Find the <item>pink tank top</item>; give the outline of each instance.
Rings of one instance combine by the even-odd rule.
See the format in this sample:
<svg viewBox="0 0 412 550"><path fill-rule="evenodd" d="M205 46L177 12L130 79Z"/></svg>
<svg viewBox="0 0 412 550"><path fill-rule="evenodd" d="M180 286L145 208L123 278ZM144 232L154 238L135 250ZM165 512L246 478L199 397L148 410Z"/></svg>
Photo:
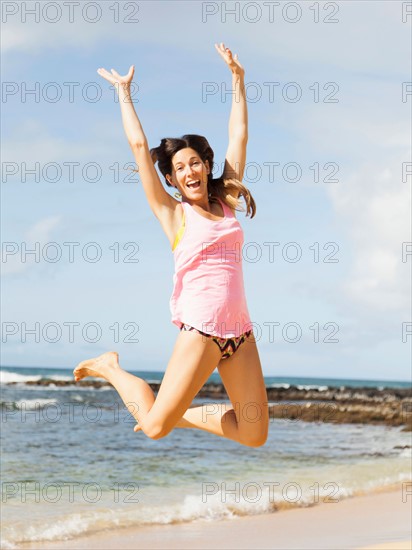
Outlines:
<svg viewBox="0 0 412 550"><path fill-rule="evenodd" d="M175 272L173 277L174 287L170 301L171 321L180 328L183 322L203 332L224 338L238 336L253 328L249 315L245 296L242 265L243 230L230 208L218 198L224 212L224 219L217 221L209 220L198 213L186 202L181 202L185 215L185 229L182 237L174 251Z"/></svg>

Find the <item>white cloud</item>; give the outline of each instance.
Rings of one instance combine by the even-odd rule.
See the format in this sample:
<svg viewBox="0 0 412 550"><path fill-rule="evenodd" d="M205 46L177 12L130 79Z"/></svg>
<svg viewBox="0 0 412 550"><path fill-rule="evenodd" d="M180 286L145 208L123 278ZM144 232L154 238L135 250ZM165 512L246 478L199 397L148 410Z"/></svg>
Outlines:
<svg viewBox="0 0 412 550"><path fill-rule="evenodd" d="M44 245L52 240L51 236L54 230L61 222L61 216L52 216L40 220L26 230L23 240L13 242L9 241L2 243L2 249L0 255L0 261L2 266L1 273L2 275L20 274L26 271L35 265L40 261L42 250ZM34 254L22 254L23 246L28 250L37 250L37 256Z"/></svg>
<svg viewBox="0 0 412 550"><path fill-rule="evenodd" d="M407 298L409 290L408 270L402 260L402 242L410 240L410 182L402 184L401 165L408 157L408 150L379 160L375 159L365 163L341 183L329 189L329 193L336 211L352 240L353 263L351 271L343 289L348 299L367 308L371 315L378 311L395 311L407 315L409 310L409 302Z"/></svg>
<svg viewBox="0 0 412 550"><path fill-rule="evenodd" d="M402 261L402 243L411 240L411 177L406 183L402 183L402 163L410 161L411 125L406 114L411 105L403 104L400 97L400 82L395 80L382 82L375 78L355 79L351 82L351 75L347 74L343 83L340 103L335 105L308 104L297 116L288 117L286 108L278 117L281 126L289 129L305 143L310 144L310 154L339 163L338 183L325 184L326 193L330 197L336 216L336 225L343 234L349 237L350 250L341 251L352 264L340 289L342 311L356 322L361 319L382 328L382 321L376 313L391 312L396 317L410 318L410 267Z"/></svg>

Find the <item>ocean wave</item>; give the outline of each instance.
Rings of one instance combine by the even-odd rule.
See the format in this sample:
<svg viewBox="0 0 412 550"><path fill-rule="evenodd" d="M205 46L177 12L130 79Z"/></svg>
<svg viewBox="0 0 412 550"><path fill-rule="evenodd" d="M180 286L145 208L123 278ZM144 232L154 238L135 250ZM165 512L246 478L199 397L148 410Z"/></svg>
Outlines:
<svg viewBox="0 0 412 550"><path fill-rule="evenodd" d="M18 544L30 542L65 540L93 531L97 526L103 522L108 528L117 526L115 522L108 521L108 517L104 522L104 515L98 513L94 514L87 513L83 514L76 513L57 519L50 521L50 519L30 525L15 523L9 526L3 524L3 533L2 548L16 548Z"/></svg>
<svg viewBox="0 0 412 550"><path fill-rule="evenodd" d="M16 522L3 522L4 547L12 548L16 544L32 542L66 540L101 530L114 528L165 525L169 524L188 523L195 521L212 521L273 512L286 506L282 506L283 497L274 495L273 500L260 498L261 502L247 502L244 498L237 502L235 495L226 495L223 499L221 491L209 497L207 502L202 502L202 498L198 495L187 495L182 502L161 506L148 506L136 508L131 509L119 508L117 510L100 508L93 511L86 511L69 514L55 518L49 517L31 524Z"/></svg>
<svg viewBox="0 0 412 550"><path fill-rule="evenodd" d="M20 400L13 402L14 408L21 410L21 409L28 410L36 410L44 408L50 405L54 405L58 403L58 400L53 398L47 399L37 398L39 399L26 399ZM4 402L1 402L1 405L4 406Z"/></svg>
<svg viewBox="0 0 412 550"><path fill-rule="evenodd" d="M370 481L361 487L340 487L332 493L328 484L319 488L316 501L312 489L304 490L297 500L292 486L285 499L285 493L274 491L273 487L266 490L261 489L261 494L253 487L254 483L245 484L238 493L234 491L232 486L225 492L217 490L208 494L205 502L205 495L188 494L179 502L169 503L159 506L151 506L140 502L137 506L130 504L126 507L113 508L110 504L101 502L98 508L78 510L72 513L66 513L56 517L47 516L40 520L36 520L31 523L13 520L3 522L3 548L15 548L17 544L33 542L66 540L107 529L150 526L196 522L197 521L210 522L218 520L233 520L238 517L272 513L287 509L312 507L326 498L330 502L336 502L354 496L372 493L394 487L395 478L388 478ZM411 477L404 473L396 475L398 483Z"/></svg>
<svg viewBox="0 0 412 550"><path fill-rule="evenodd" d="M298 390L310 391L311 390L317 390L321 392L327 391L331 389L335 389L337 388L332 388L326 385L318 385L314 384L310 385L304 385L300 384L296 385L287 383L274 383L267 385L268 390L269 389L274 389L279 388L288 390L289 389L294 387ZM341 387L344 388L346 387Z"/></svg>
<svg viewBox="0 0 412 550"><path fill-rule="evenodd" d="M31 382L36 382L46 378L58 381L74 381L72 377L65 375L54 374L49 376L39 375L24 375L16 372L12 372L1 370L0 373L0 384L22 383Z"/></svg>
<svg viewBox="0 0 412 550"><path fill-rule="evenodd" d="M405 458L412 458L412 449L410 448L406 448L402 449L399 455L400 457Z"/></svg>
<svg viewBox="0 0 412 550"><path fill-rule="evenodd" d="M285 509L314 506L312 491L302 494L297 502L291 490L291 496L289 500L285 500L285 495L267 487L267 491L260 489L261 495L256 490L257 484L249 483L246 493L246 485L236 495L231 491L217 491L207 497L191 494L184 497L183 501L161 506L143 506L139 503L139 512L136 514L136 506L131 509L119 508L117 510L100 508L91 512L86 510L56 518L48 518L32 525L11 523L4 525L3 533L7 544L48 541L65 540L90 533L97 530L121 527L131 527L163 525L203 521L230 520L238 517L270 513ZM340 489L339 494L335 494L334 498L351 496L352 491L345 489ZM330 496L330 490L323 493L320 489L319 496Z"/></svg>
<svg viewBox="0 0 412 550"><path fill-rule="evenodd" d="M15 372L11 372L0 370L0 384L20 383L24 383L28 381L37 381L41 380L42 376L40 375L23 375Z"/></svg>
<svg viewBox="0 0 412 550"><path fill-rule="evenodd" d="M12 550L18 548L15 544L7 540L4 540L2 537L0 540L0 548L4 550Z"/></svg>
<svg viewBox="0 0 412 550"><path fill-rule="evenodd" d="M329 388L329 386L322 385L324 386L316 385L298 385L296 386L298 390L303 390L307 391L315 389L319 391L327 391Z"/></svg>
<svg viewBox="0 0 412 550"><path fill-rule="evenodd" d="M59 404L59 400L55 398L37 398L35 399L23 399L15 401L0 401L0 410L8 412L15 410L33 411L43 409L49 406L55 405L58 409L65 408L70 402ZM91 403L92 406L94 404L102 410L113 410L113 404L111 403L103 404L105 403L97 403L84 398L79 395L71 396L71 403L76 404L73 402L86 404Z"/></svg>
<svg viewBox="0 0 412 550"><path fill-rule="evenodd" d="M80 386L74 383L62 386L57 386L53 384L45 385L46 386L38 385L24 385L24 391L35 392L43 392L47 391L60 392L74 392L72 391L81 392L93 392L99 393L105 391L114 391L114 388L111 386L103 386L99 388L96 388L92 386ZM19 388L22 389L21 385Z"/></svg>

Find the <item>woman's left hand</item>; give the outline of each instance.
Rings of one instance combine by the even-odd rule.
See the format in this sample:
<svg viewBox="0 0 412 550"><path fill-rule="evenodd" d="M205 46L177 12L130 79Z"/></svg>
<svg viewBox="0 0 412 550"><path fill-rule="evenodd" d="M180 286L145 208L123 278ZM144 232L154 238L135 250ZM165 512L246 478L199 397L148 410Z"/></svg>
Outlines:
<svg viewBox="0 0 412 550"><path fill-rule="evenodd" d="M232 72L234 74L238 74L244 76L245 71L243 67L238 60L238 56L236 53L233 57L230 49L225 47L226 46L222 43L219 44L221 45L215 44L215 47Z"/></svg>

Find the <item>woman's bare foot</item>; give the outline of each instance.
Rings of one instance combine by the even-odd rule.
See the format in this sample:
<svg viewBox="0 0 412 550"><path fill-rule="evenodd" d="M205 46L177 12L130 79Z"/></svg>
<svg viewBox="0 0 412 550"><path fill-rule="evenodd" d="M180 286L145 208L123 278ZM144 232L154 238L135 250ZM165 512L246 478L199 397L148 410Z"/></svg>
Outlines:
<svg viewBox="0 0 412 550"><path fill-rule="evenodd" d="M88 376L103 378L107 380L111 370L120 368L118 361L118 352L107 352L97 357L83 361L75 368L73 372L76 382Z"/></svg>
<svg viewBox="0 0 412 550"><path fill-rule="evenodd" d="M177 424L173 427L176 428L192 428L195 426L192 424L183 417L177 422ZM137 423L134 427L134 432L143 431L140 425L138 424Z"/></svg>

